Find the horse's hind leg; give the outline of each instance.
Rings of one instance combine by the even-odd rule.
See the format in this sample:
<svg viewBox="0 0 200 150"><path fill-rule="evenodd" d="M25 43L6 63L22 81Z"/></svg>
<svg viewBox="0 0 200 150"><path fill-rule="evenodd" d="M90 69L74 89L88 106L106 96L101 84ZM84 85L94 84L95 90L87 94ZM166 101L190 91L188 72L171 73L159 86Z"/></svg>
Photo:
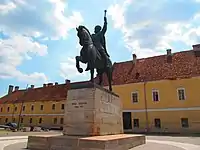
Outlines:
<svg viewBox="0 0 200 150"><path fill-rule="evenodd" d="M107 68L106 72L108 80L109 86L109 90L112 91L112 82L111 84L112 80L112 72L111 68Z"/></svg>
<svg viewBox="0 0 200 150"><path fill-rule="evenodd" d="M102 70L101 69L97 69L97 73L99 78L99 83L97 83L101 86L102 86L103 76Z"/></svg>
<svg viewBox="0 0 200 150"><path fill-rule="evenodd" d="M101 73L99 76L99 85L102 86L103 76Z"/></svg>
<svg viewBox="0 0 200 150"><path fill-rule="evenodd" d="M90 69L91 77L91 82L94 83L94 68L92 69Z"/></svg>

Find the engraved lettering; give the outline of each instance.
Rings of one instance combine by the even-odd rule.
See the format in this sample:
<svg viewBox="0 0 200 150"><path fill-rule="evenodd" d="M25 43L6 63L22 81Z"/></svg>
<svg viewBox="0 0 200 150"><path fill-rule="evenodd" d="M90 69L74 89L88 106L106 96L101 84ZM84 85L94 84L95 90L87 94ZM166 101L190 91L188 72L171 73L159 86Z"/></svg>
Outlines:
<svg viewBox="0 0 200 150"><path fill-rule="evenodd" d="M80 102L77 104L82 105L87 104L87 102Z"/></svg>

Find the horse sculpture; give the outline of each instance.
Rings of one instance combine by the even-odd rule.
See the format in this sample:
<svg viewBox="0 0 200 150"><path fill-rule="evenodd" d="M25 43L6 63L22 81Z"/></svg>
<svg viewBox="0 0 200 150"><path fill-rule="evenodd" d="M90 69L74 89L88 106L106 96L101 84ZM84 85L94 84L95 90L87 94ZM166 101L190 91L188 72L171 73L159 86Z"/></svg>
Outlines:
<svg viewBox="0 0 200 150"><path fill-rule="evenodd" d="M102 85L103 78L103 74L106 73L108 80L109 86L109 90L112 91L112 84L111 86L112 76L113 66L111 61L110 58L106 65L105 62L105 61L93 43L91 35L88 29L84 26L78 26L80 27L76 28L77 32L77 36L79 37L79 43L82 47L81 51L80 52L80 56L77 56L75 57L76 61L76 66L77 70L81 73L83 72L83 70L80 66L79 62L86 63L84 64L88 63L89 68L91 76L91 82L95 83L94 82L94 69L96 69L97 74L99 78L99 85Z"/></svg>

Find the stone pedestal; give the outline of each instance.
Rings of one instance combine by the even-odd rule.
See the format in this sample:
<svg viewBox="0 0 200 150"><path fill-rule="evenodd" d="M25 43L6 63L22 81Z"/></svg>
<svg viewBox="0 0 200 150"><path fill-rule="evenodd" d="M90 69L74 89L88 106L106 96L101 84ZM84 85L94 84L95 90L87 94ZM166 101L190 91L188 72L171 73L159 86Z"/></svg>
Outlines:
<svg viewBox="0 0 200 150"><path fill-rule="evenodd" d="M122 109L122 104L120 100L119 96L95 84L89 83L84 83L80 84L71 84L68 93L65 110L63 136L29 136L27 145L28 149L33 150L115 150L127 150L134 147L145 143L145 136L139 135L129 135L123 134Z"/></svg>
<svg viewBox="0 0 200 150"><path fill-rule="evenodd" d="M68 97L66 103L64 119L65 120L63 133L66 135L73 135L90 136L94 136L114 134L123 134L122 109L122 104L120 100L119 96L97 85L91 84L86 84L85 87L81 86L82 87L77 87L72 85L70 90L68 92Z"/></svg>
<svg viewBox="0 0 200 150"><path fill-rule="evenodd" d="M128 150L132 148L140 145L145 144L145 137L141 135L140 135L118 134L116 135L95 136L86 137L76 136L65 136L67 135L59 136L47 136L49 135L41 136L29 136L28 139L28 146L27 144L28 149L33 150Z"/></svg>

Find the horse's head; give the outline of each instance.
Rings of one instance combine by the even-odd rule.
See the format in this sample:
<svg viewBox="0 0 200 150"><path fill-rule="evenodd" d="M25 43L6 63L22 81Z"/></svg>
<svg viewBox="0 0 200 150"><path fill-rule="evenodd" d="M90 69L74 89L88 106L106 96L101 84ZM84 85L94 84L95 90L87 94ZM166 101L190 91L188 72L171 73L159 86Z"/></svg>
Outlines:
<svg viewBox="0 0 200 150"><path fill-rule="evenodd" d="M83 34L81 26L80 25L77 29L76 27L77 33L77 35L79 39L79 43L82 47L83 45Z"/></svg>
<svg viewBox="0 0 200 150"><path fill-rule="evenodd" d="M77 36L79 37L79 44L82 46L84 46L85 43L91 43L92 41L91 36L88 29L87 28L83 26L78 26L80 27L76 28L77 32Z"/></svg>

